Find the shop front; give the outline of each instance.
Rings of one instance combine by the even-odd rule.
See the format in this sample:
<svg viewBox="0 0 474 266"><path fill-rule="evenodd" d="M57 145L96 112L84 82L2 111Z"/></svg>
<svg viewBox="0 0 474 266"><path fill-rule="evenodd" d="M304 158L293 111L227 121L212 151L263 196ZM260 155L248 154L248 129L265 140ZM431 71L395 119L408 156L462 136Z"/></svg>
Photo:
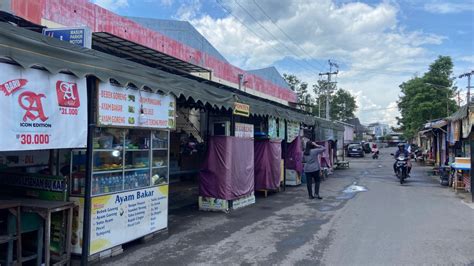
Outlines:
<svg viewBox="0 0 474 266"><path fill-rule="evenodd" d="M75 225L72 221L74 203L69 201L67 177L69 173L70 152L71 148L85 148L87 143L87 124L88 104L86 79L63 73L51 73L42 69L24 68L11 61L5 61L0 64L0 104L3 127L0 131L0 225L0 232L5 233L9 241L0 243L0 264L33 263L37 265L59 263L69 264L73 229ZM1 208L7 202L16 203L20 212L8 212Z"/></svg>

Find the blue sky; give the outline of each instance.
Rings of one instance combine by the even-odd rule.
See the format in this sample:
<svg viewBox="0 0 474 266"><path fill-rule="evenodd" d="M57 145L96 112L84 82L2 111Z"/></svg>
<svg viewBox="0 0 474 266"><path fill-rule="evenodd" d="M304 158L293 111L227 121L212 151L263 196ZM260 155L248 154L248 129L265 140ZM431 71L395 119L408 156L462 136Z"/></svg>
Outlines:
<svg viewBox="0 0 474 266"><path fill-rule="evenodd" d="M454 76L474 69L474 0L404 0L368 1L330 0L162 0L93 0L98 4L121 15L190 21L231 63L245 69L251 69L273 65L282 73L293 73L311 84L317 82L319 72L326 71L328 58L338 62L341 70L337 80L340 87L350 90L356 97L359 107L358 115L364 123L383 121L393 124L397 115L396 102L400 93L397 85L417 74L422 74L438 55L450 55L455 63ZM456 80L462 94L466 92L467 80Z"/></svg>

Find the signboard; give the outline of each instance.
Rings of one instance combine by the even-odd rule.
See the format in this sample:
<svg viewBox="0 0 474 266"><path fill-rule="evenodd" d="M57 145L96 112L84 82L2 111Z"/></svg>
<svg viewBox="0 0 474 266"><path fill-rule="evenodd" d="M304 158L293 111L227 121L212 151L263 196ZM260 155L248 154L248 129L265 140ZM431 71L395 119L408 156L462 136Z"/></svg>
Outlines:
<svg viewBox="0 0 474 266"><path fill-rule="evenodd" d="M278 134L277 134L278 132L276 119L272 117L269 117L268 120L268 136L272 139L276 139Z"/></svg>
<svg viewBox="0 0 474 266"><path fill-rule="evenodd" d="M56 74L52 75L45 71L34 69L26 69L13 65L0 63L0 119L2 126L0 133L0 151L76 148L86 147L87 135L87 104L86 79L64 74Z"/></svg>
<svg viewBox="0 0 474 266"><path fill-rule="evenodd" d="M235 102L234 104L234 108L233 113L234 115L238 115L246 117L249 117L250 113L250 106L246 104Z"/></svg>
<svg viewBox="0 0 474 266"><path fill-rule="evenodd" d="M136 89L120 87L109 83L102 82L99 84L98 97L98 126L137 127L155 129L170 129L175 128L175 98L170 95L163 95L155 93L140 91Z"/></svg>
<svg viewBox="0 0 474 266"><path fill-rule="evenodd" d="M287 125L287 137L288 137L287 141L290 143L299 136L300 132L300 126L298 123L294 122L288 122Z"/></svg>
<svg viewBox="0 0 474 266"><path fill-rule="evenodd" d="M76 27L72 28L49 28L43 29L43 35L51 37L90 49L91 47L92 35L90 29L86 27Z"/></svg>
<svg viewBox="0 0 474 266"><path fill-rule="evenodd" d="M252 124L239 123L235 123L235 135L236 137L245 138L253 138L254 136L254 125Z"/></svg>
<svg viewBox="0 0 474 266"><path fill-rule="evenodd" d="M24 151L4 152L0 153L0 167L22 167L31 166L48 165L49 161L49 150L36 150L34 151Z"/></svg>
<svg viewBox="0 0 474 266"><path fill-rule="evenodd" d="M99 252L136 239L167 227L168 211L168 186L166 185L108 195L92 198L91 229L91 238L90 253L91 255Z"/></svg>

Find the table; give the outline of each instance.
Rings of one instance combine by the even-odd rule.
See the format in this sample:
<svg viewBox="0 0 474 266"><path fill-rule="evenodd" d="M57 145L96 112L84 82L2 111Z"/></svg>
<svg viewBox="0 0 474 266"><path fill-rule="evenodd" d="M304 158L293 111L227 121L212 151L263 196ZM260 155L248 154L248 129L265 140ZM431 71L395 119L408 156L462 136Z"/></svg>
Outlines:
<svg viewBox="0 0 474 266"><path fill-rule="evenodd" d="M21 229L20 231L21 220L20 209L20 204L18 201L6 200L0 200L0 209L8 209L16 218L16 226L17 224L16 233L16 237L6 236L0 236L0 244L5 243L9 243L6 265L12 264L13 260L12 256L13 251L13 247L10 242L16 239L17 248L16 253L17 251L17 261L20 266L22 262L21 260L22 258Z"/></svg>
<svg viewBox="0 0 474 266"><path fill-rule="evenodd" d="M66 211L68 212L67 220L66 237L66 252L60 256L59 261L54 265L61 265L65 264L69 266L70 262L71 240L72 228L72 223L74 203L72 202L50 201L34 199L24 198L15 198L12 200L19 202L21 206L22 211L27 212L32 212L36 213L42 217L45 221L45 236L44 240L45 258L45 265L50 265L50 247L51 225L51 214L55 212Z"/></svg>

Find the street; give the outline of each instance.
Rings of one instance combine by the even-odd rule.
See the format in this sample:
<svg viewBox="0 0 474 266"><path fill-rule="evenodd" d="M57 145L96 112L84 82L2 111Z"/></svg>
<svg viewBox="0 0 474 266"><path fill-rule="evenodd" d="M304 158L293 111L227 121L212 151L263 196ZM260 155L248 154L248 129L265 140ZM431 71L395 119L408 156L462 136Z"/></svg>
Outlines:
<svg viewBox="0 0 474 266"><path fill-rule="evenodd" d="M435 265L474 265L474 206L465 203L449 188L440 186L436 179L428 175L429 167L422 167L415 163L411 176L402 187L392 173L393 159L389 154L393 149L382 149L380 159L375 161L369 156L362 158L350 158L350 169L338 170L320 185L322 200L312 200L308 199L305 185L287 188L285 192L270 194L268 198L258 195L256 204L227 214L200 212L193 206L170 213L168 235L143 243L130 245L122 255L100 262L104 265L225 265L246 264L269 265L380 265L420 264Z"/></svg>

